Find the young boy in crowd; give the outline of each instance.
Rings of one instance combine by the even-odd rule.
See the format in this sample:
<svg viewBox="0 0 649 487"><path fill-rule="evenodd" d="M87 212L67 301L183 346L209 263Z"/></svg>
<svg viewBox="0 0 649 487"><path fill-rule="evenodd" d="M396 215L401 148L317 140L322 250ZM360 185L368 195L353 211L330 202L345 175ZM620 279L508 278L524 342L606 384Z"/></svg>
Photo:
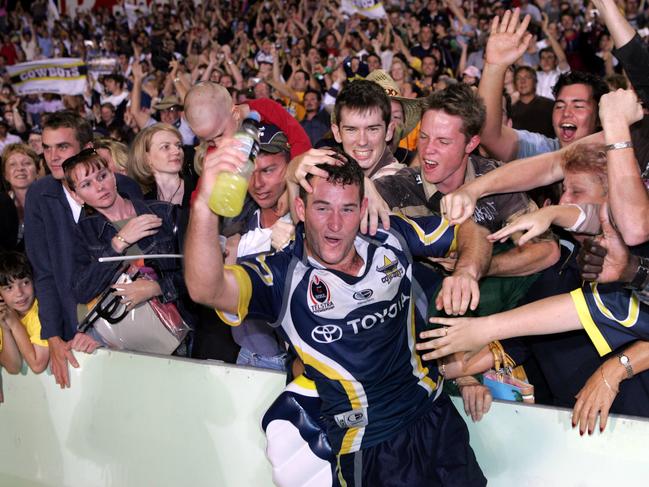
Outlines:
<svg viewBox="0 0 649 487"><path fill-rule="evenodd" d="M0 296L3 300L0 304L0 322L5 331L5 335L11 334L20 353L34 373L39 373L45 370L49 362L49 350L47 341L41 339L41 326L38 314L38 303L35 298L32 277L32 269L27 259L23 254L16 252L7 252L0 255Z"/></svg>

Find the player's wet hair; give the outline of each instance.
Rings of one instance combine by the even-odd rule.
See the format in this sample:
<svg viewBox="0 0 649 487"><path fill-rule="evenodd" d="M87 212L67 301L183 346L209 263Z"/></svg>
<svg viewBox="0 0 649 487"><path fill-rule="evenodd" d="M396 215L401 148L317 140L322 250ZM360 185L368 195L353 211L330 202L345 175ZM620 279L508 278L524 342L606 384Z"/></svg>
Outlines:
<svg viewBox="0 0 649 487"><path fill-rule="evenodd" d="M338 165L334 165L326 163L317 164L316 167L320 168L328 173L327 181L342 185L359 185L360 202L364 197L364 175L363 171L356 161L356 160L344 152L340 152L339 157L343 163ZM301 185L299 194L306 206L306 199L308 194ZM308 182L314 177L312 174L307 174L306 178Z"/></svg>

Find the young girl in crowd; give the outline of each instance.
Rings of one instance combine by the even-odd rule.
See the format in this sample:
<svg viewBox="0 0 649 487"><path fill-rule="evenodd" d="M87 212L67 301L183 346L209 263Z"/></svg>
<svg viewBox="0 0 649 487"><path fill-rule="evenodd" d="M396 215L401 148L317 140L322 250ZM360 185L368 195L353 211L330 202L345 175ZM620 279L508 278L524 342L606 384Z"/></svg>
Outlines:
<svg viewBox="0 0 649 487"><path fill-rule="evenodd" d="M0 256L0 296L3 300L0 304L0 321L5 329L5 340L10 343L12 338L20 353L34 373L39 373L45 370L49 362L49 350L47 341L41 339L41 326L38 314L38 303L35 296L32 278L32 269L27 259L23 254L16 252L2 252Z"/></svg>

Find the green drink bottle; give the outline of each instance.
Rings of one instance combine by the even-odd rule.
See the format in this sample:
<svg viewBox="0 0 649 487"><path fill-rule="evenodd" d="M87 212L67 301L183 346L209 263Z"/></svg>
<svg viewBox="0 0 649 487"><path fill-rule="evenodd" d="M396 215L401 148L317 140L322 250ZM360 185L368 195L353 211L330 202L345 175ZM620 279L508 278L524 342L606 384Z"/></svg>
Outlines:
<svg viewBox="0 0 649 487"><path fill-rule="evenodd" d="M241 213L248 187L248 181L254 169L254 162L259 151L259 125L261 118L258 112L252 110L247 118L242 122L241 127L233 137L244 145L241 149L248 157L247 162L235 173L225 171L218 174L209 201L209 207L214 213L226 217L235 217Z"/></svg>

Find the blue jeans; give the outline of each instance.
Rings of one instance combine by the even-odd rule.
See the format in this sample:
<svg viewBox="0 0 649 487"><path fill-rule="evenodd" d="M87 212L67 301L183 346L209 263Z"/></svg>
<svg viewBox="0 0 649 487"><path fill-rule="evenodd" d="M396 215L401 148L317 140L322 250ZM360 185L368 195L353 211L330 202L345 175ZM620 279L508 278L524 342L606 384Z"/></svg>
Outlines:
<svg viewBox="0 0 649 487"><path fill-rule="evenodd" d="M287 359L287 355L285 352L272 356L266 356L258 354L246 348L242 347L239 352L236 363L239 365L246 365L259 368L278 370L285 372L287 365L286 363Z"/></svg>

